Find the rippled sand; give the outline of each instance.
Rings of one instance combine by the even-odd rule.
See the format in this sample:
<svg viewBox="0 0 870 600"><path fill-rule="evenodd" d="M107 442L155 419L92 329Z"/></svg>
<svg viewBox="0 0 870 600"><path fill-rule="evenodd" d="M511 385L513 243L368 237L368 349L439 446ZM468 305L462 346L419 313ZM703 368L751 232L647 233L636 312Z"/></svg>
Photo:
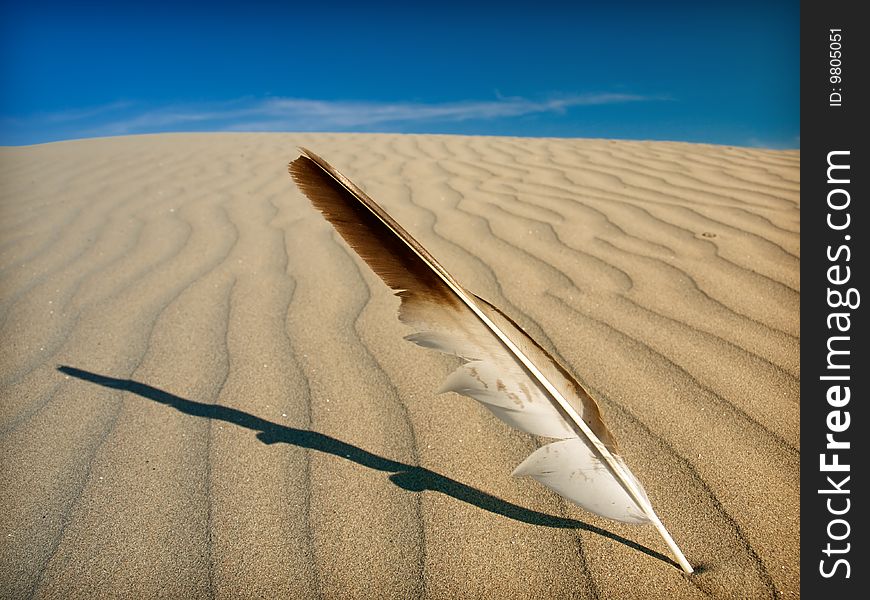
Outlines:
<svg viewBox="0 0 870 600"><path fill-rule="evenodd" d="M391 135L206 134L140 136L0 149L0 490L0 577L4 597L331 598L754 598L799 596L799 153L673 143ZM679 574L656 530L604 520L575 507L533 481L509 474L541 441L511 430L470 399L433 394L456 361L401 341L408 330L394 317L398 301L347 247L295 187L285 169L305 144L338 167L380 202L469 288L503 308L595 391L629 465L643 482L656 509L699 573L689 579Z"/></svg>

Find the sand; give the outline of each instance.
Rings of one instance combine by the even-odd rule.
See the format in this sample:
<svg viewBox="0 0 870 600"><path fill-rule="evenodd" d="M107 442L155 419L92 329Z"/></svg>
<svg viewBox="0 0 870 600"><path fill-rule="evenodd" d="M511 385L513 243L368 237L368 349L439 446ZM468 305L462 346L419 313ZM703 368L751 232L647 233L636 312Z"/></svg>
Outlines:
<svg viewBox="0 0 870 600"><path fill-rule="evenodd" d="M0 578L4 598L694 598L799 597L799 153L677 143L433 136L290 134L174 134L74 141L0 150L0 450ZM652 527L621 524L585 512L531 480L509 474L542 441L509 429L471 399L434 392L457 361L401 340L409 331L394 317L399 302L347 247L295 187L285 169L301 144L315 150L366 189L471 289L502 307L593 390L630 466L641 480L663 521L699 572L688 579L672 564L666 545Z"/></svg>

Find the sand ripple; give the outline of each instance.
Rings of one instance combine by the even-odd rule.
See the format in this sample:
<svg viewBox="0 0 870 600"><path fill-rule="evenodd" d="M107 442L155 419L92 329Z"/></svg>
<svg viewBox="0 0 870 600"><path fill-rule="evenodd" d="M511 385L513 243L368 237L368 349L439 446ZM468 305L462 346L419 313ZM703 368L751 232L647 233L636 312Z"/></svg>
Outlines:
<svg viewBox="0 0 870 600"><path fill-rule="evenodd" d="M140 136L0 149L0 448L1 452L0 575L4 597L562 598L799 597L799 153L670 143L383 135L209 134ZM510 473L541 441L508 429L467 398L432 395L455 361L400 341L406 330L394 317L397 301L310 207L285 172L299 144L312 148L364 187L471 289L502 307L574 371L600 397L605 417L667 526L700 572L689 580L679 575L654 529L615 523L587 514L529 480L512 479Z"/></svg>

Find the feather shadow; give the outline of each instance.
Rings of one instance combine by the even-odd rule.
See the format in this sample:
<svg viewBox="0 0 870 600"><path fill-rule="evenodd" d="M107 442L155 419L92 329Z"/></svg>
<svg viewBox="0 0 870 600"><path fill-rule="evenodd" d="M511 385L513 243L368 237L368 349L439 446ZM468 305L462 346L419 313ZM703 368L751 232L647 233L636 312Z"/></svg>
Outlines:
<svg viewBox="0 0 870 600"><path fill-rule="evenodd" d="M284 443L321 452L354 462L369 468L388 473L391 482L402 489L415 492L430 491L441 493L489 512L532 525L589 531L615 541L678 568L678 563L667 556L602 528L573 519L554 516L511 503L426 468L389 459L321 433L281 425L234 408L192 401L146 384L132 380L109 377L62 364L57 370L72 377L112 389L122 390L173 408L185 414L230 423L256 432L257 438L265 444Z"/></svg>

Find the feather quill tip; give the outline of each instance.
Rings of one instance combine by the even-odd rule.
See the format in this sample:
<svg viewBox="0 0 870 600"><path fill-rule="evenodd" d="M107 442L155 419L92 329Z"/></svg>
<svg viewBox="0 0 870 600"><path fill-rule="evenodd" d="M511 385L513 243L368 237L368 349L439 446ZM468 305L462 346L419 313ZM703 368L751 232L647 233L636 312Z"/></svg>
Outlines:
<svg viewBox="0 0 870 600"><path fill-rule="evenodd" d="M653 522L687 574L693 569L656 515L642 487L625 464L593 398L555 359L502 311L466 290L441 264L388 213L345 176L309 149L299 148L304 154L289 164L289 170L298 187L364 261L402 299L398 317L417 331L406 338L414 343L460 357L464 363L448 377L440 391L455 391L479 401L500 420L524 432L560 440L540 448L517 467L513 474L531 476L582 507L602 516L630 523Z"/></svg>

